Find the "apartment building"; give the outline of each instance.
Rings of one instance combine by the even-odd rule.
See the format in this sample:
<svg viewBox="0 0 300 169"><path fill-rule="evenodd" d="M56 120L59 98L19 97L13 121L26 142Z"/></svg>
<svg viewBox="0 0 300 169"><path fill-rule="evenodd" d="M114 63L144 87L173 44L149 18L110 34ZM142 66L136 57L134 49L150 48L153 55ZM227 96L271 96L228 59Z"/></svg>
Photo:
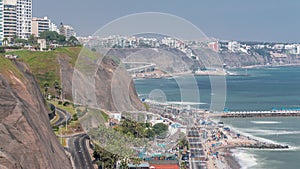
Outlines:
<svg viewBox="0 0 300 169"><path fill-rule="evenodd" d="M31 28L32 24L31 25L32 19L32 0L17 0L17 35L19 38L26 39L30 36L32 32Z"/></svg>
<svg viewBox="0 0 300 169"><path fill-rule="evenodd" d="M6 38L10 41L16 34L17 36L17 10L16 12L17 4L17 0L4 0L3 18L4 36L4 38Z"/></svg>

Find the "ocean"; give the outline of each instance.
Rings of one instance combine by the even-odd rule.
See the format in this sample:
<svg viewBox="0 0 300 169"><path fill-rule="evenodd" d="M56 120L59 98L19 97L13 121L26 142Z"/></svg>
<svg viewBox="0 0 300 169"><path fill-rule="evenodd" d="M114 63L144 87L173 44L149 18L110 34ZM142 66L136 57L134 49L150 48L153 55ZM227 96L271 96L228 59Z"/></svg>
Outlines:
<svg viewBox="0 0 300 169"><path fill-rule="evenodd" d="M224 108L233 111L262 110L296 108L300 108L300 67L265 67L263 68L254 68L246 70L242 69L230 70L231 72L243 75L247 74L247 76L226 76L226 102ZM299 168L300 152L300 117L280 117L276 118L249 118L221 119L228 126L234 128L239 132L262 140L290 145L291 149L287 150L262 150L242 149L234 150L235 156L243 168L264 169L291 169ZM161 101L159 98L163 98L168 101L180 101L181 95L180 89L175 79L143 79L141 80L135 80L135 86L140 97L147 99L149 95L159 95L158 100ZM210 110L211 96L217 93L211 93L211 86L209 76L197 76L195 77L200 95L201 108Z"/></svg>

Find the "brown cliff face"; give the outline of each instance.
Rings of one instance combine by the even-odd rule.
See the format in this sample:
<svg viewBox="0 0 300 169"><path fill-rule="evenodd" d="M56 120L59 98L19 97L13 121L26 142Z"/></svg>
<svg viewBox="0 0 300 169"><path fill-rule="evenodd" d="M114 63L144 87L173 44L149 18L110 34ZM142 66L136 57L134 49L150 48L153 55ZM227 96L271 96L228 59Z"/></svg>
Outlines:
<svg viewBox="0 0 300 169"><path fill-rule="evenodd" d="M16 62L18 69L14 64L7 60L0 58L0 62L5 63L0 70L0 168L5 168L9 169L18 168L43 168L47 169L72 168L69 160L65 154L63 148L59 143L50 126L48 115L48 111L45 106L45 103L35 80L24 64Z"/></svg>
<svg viewBox="0 0 300 169"><path fill-rule="evenodd" d="M108 57L104 57L99 54L87 52L81 52L83 53L78 53L79 57L75 66L70 63L71 58L67 55L58 55L58 60L60 67L61 81L66 98L72 100L77 103L85 105L88 105L110 111L121 111L144 110L144 107L137 95L133 81L124 68L123 70L112 58ZM100 63L94 60L101 60ZM77 99L74 100L75 96ZM74 69L76 70L74 74ZM118 77L115 76L118 74Z"/></svg>

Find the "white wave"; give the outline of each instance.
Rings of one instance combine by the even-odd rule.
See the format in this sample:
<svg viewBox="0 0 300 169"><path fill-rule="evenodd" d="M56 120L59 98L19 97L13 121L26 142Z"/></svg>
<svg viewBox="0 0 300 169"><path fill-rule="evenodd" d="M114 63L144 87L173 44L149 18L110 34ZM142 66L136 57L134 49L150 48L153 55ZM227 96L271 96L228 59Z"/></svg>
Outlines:
<svg viewBox="0 0 300 169"><path fill-rule="evenodd" d="M272 144L280 144L287 145L284 143L275 142L275 141L260 137L255 136L250 133L244 130L247 130L242 128L238 129L233 127L234 126L228 125L226 126L230 127L231 130L236 133L239 133L244 136L249 137L253 139L258 140L258 141Z"/></svg>
<svg viewBox="0 0 300 169"><path fill-rule="evenodd" d="M233 149L235 150L231 150L233 154L233 157L237 160L241 167L241 169L246 169L256 166L258 164L257 161L257 160L254 154L250 154L249 152L245 152L244 150L238 149Z"/></svg>
<svg viewBox="0 0 300 169"><path fill-rule="evenodd" d="M289 135L300 134L300 131L294 131L278 130L265 130L253 128L248 129L247 127L247 129L243 129L243 131L253 133L255 133L255 135Z"/></svg>
<svg viewBox="0 0 300 169"><path fill-rule="evenodd" d="M288 152L293 151L299 151L300 149L300 147L294 146L289 146L289 148L287 149L260 149L246 148L240 148L238 149L246 150L250 150L254 151L252 150L257 151L269 151L277 152L281 151L279 152L284 151L290 151Z"/></svg>
<svg viewBox="0 0 300 169"><path fill-rule="evenodd" d="M251 121L251 123L258 124L279 124L283 122L273 121Z"/></svg>

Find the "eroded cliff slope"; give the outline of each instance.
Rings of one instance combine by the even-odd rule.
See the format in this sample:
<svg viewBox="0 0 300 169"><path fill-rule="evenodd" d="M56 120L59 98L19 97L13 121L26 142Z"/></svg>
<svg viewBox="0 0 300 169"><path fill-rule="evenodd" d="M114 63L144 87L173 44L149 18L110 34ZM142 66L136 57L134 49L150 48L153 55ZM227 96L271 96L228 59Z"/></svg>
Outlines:
<svg viewBox="0 0 300 169"><path fill-rule="evenodd" d="M71 168L70 162L65 153L63 148L59 143L50 126L47 109L41 93L37 84L33 76L29 72L28 68L23 63L10 61L1 57L0 60L0 168L14 169L15 168L42 168L46 169Z"/></svg>

